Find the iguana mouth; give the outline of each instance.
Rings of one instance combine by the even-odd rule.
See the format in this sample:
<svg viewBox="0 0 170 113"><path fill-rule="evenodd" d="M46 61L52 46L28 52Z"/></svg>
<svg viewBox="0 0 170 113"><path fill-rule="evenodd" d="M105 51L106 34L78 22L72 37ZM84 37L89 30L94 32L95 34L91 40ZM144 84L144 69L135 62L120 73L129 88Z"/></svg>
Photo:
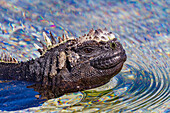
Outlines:
<svg viewBox="0 0 170 113"><path fill-rule="evenodd" d="M122 55L109 57L99 59L95 59L90 62L91 65L96 68L101 69L107 69L116 67L119 63L124 62L125 62L126 58L126 54L120 54Z"/></svg>
<svg viewBox="0 0 170 113"><path fill-rule="evenodd" d="M125 62L127 57L125 51L122 46L117 49L115 50L117 51L114 50L111 52L106 53L102 54L99 56L95 58L90 61L90 65L94 67L95 68L105 70L103 69L108 69L116 67L119 63L124 62Z"/></svg>

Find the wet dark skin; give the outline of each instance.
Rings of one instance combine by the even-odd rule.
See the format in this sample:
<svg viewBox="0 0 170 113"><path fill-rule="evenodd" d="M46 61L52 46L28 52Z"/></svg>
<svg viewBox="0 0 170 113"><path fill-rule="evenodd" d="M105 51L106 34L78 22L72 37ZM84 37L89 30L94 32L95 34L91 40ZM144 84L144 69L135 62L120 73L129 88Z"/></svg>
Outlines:
<svg viewBox="0 0 170 113"><path fill-rule="evenodd" d="M105 84L110 81L110 79L120 72L124 63L126 60L126 56L125 51L120 43L115 38L111 40L105 41L88 40L81 42L75 39L69 40L65 42L46 51L45 54L38 58L26 62L14 63L8 63L0 62L0 80L15 80L30 81L36 83L28 88L34 88L34 90L39 92L43 97L52 98L58 97L66 93L70 93L98 87Z"/></svg>

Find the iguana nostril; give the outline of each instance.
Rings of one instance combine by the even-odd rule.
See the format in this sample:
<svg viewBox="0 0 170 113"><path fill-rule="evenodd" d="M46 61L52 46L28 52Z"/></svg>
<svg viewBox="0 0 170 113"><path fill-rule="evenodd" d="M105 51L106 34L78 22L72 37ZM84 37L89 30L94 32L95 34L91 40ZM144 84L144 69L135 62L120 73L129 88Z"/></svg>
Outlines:
<svg viewBox="0 0 170 113"><path fill-rule="evenodd" d="M111 42L113 43L110 43L110 47L113 49L117 48L116 47L116 43L115 42Z"/></svg>

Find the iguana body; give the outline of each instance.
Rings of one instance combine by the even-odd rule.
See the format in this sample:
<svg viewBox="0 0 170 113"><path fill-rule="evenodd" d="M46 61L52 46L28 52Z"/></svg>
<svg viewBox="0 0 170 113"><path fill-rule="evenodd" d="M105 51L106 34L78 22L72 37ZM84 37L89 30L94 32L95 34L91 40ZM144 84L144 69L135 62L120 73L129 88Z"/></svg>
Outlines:
<svg viewBox="0 0 170 113"><path fill-rule="evenodd" d="M35 90L40 92L43 96L47 96L49 98L57 97L66 93L79 91L83 90L97 87L102 85L106 83L115 75L121 71L123 64L126 60L126 55L124 50L122 46L116 39L112 33L105 30L97 29L99 30L95 30L91 29L88 34L83 36L76 39L63 35L63 37L57 39L61 42L57 43L51 34L51 41L46 34L43 34L46 42L46 45L39 41L43 46L43 50L35 44L36 48L37 48L41 55L39 58L25 62L19 62L19 63L10 57L2 55L1 59L0 68L0 80L16 80L31 81L37 83L32 86Z"/></svg>

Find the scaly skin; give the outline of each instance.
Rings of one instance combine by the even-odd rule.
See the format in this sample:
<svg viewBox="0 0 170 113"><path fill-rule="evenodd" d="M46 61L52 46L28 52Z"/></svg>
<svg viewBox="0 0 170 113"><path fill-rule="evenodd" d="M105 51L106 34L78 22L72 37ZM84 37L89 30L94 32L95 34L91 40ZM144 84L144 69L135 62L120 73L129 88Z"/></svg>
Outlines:
<svg viewBox="0 0 170 113"><path fill-rule="evenodd" d="M88 34L81 37L77 39L64 39L65 37L63 36L64 41L58 44L57 45L52 35L51 36L51 42L48 41L48 37L44 36L46 40L46 45L43 50L37 47L42 55L38 58L26 62L14 63L8 63L0 62L0 79L5 80L17 80L30 81L35 82L35 85L29 86L39 92L43 96L48 98L52 98L60 96L66 93L75 92L93 88L100 86L107 83L114 76L119 73L122 68L123 64L126 60L126 56L125 51L120 43L114 37L113 33L103 30L99 29L94 31L92 28Z"/></svg>

